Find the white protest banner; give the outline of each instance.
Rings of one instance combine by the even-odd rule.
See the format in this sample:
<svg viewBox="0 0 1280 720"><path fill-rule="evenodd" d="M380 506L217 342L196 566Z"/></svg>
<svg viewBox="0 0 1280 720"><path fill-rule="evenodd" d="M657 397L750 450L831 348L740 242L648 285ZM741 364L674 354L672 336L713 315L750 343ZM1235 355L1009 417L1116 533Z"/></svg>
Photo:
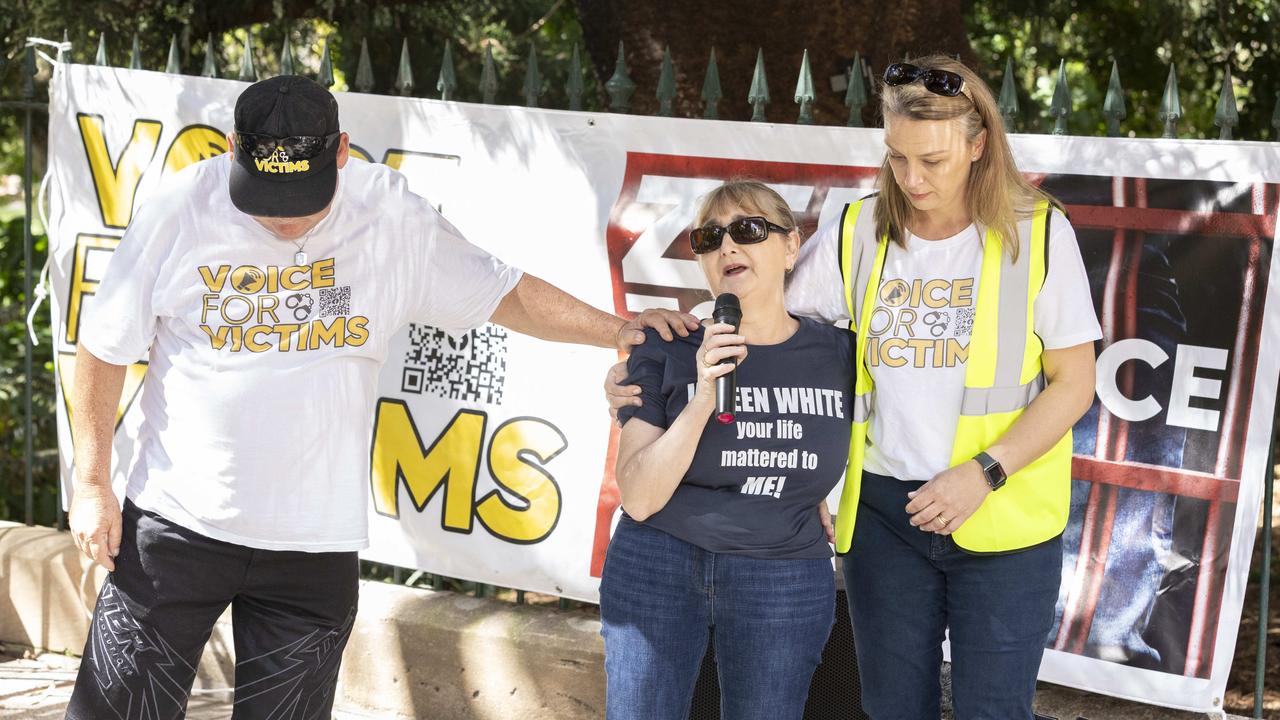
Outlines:
<svg viewBox="0 0 1280 720"><path fill-rule="evenodd" d="M1075 428L1073 516L1067 531L1063 592L1041 675L1050 681L1176 707L1210 711L1220 704L1238 630L1270 439L1280 336L1274 286L1280 151L1264 143L1013 136L1022 170L1065 202L1079 237L1094 295L1106 338L1099 346L1098 402ZM594 305L624 315L657 305L708 315L710 296L684 239L698 196L728 177L748 175L770 182L790 202L807 234L869 188L883 153L880 131L623 116L476 105L339 93L342 122L357 156L399 168L471 241ZM368 485L372 545L364 557L470 580L593 600L605 547L618 511L611 466L617 440L602 399L602 378L616 352L539 342L489 325L458 339L416 324L398 334L379 382L369 475L351 480ZM79 329L93 319L93 296L104 267L136 208L186 165L223 153L239 82L67 64L57 68L52 87L50 162L53 175L51 231L63 480L69 480L72 442L66 407ZM115 477L120 484L133 457L140 419L135 406L147 358L137 358L121 399Z"/></svg>

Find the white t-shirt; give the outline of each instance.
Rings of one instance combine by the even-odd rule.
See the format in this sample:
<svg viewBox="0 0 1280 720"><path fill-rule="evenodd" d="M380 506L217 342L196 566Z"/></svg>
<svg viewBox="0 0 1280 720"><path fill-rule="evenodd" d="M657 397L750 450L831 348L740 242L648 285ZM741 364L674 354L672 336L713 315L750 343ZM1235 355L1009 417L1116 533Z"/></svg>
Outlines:
<svg viewBox="0 0 1280 720"><path fill-rule="evenodd" d="M138 451L128 473L127 495L138 506L206 536L254 548L319 552L359 550L367 545L369 442L377 378L394 333L412 320L458 333L484 324L522 274L469 243L426 200L410 192L404 177L390 168L353 159L341 170L333 208L305 240L307 267L294 267L295 244L275 237L231 204L228 191L229 158L223 155L193 165L140 207L109 263L79 342L105 362L123 365L147 358Z"/></svg>
<svg viewBox="0 0 1280 720"><path fill-rule="evenodd" d="M949 467L962 401L967 350L975 310L982 263L982 239L976 226L972 224L953 237L926 241L908 233L906 249L893 244L888 251L868 338L859 338L859 348L865 348L875 391L868 432L869 439L864 467L867 471L906 480L928 480ZM1050 224L1047 276L1034 306L1034 326L1046 349L1062 349L1102 338L1093 307L1089 284L1073 228L1062 214L1056 212ZM834 323L849 321L838 257L839 220L822 226L803 246L786 290L788 311ZM891 307L882 300L887 296L894 303Z"/></svg>

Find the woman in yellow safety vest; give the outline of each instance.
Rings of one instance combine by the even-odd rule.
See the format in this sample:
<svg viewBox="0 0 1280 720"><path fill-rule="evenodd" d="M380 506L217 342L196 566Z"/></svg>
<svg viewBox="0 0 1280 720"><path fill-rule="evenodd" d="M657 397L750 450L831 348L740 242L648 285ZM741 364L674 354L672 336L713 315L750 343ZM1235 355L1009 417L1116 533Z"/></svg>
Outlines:
<svg viewBox="0 0 1280 720"><path fill-rule="evenodd" d="M1101 335L1075 234L1056 200L1027 181L1016 168L993 93L968 67L946 56L931 56L888 66L880 92L886 154L877 179L877 193L853 203L806 242L787 295L791 311L832 321L850 320L857 335L854 429L834 540L842 554L866 710L875 720L938 718L943 639L949 637L956 718L1031 718L1037 671L1053 618L1062 567L1061 534L1067 521L1071 470L1071 428L1093 402L1095 342Z"/></svg>
<svg viewBox="0 0 1280 720"><path fill-rule="evenodd" d="M786 294L791 313L848 323L857 331L853 428L845 486L832 538L841 552L862 682L864 708L876 720L938 718L943 638L950 641L955 718L1030 718L1038 669L1053 617L1062 568L1061 534L1068 518L1072 426L1093 402L1095 343L1101 336L1075 234L1056 200L1024 179L1015 165L994 97L978 76L960 62L941 55L889 65L880 92L886 154L877 179L877 192L851 204L804 243ZM614 408L640 402L634 388L618 386L623 371L615 366L606 385Z"/></svg>

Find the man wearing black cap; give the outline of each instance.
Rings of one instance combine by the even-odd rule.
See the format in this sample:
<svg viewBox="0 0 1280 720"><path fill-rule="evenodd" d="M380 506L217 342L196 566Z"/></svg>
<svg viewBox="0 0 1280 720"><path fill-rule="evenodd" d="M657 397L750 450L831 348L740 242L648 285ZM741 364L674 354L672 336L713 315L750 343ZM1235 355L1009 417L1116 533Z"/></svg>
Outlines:
<svg viewBox="0 0 1280 720"><path fill-rule="evenodd" d="M323 87L302 77L283 76L253 84L237 100L230 158L210 158L182 172L138 210L108 266L78 348L73 406L76 482L70 521L77 546L111 571L99 597L67 718L182 718L201 652L215 621L230 604L237 652L235 718L328 718L339 664L355 616L359 551L367 545L366 509L370 427L376 379L394 333L412 320L459 334L491 321L545 339L623 348L643 340L642 324L686 335L697 323L676 313L651 312L630 323L590 307L472 246L390 167L349 160L347 135L339 129L337 101ZM149 363L140 403L143 416L122 514L110 486L110 458L116 411L126 367L145 355Z"/></svg>

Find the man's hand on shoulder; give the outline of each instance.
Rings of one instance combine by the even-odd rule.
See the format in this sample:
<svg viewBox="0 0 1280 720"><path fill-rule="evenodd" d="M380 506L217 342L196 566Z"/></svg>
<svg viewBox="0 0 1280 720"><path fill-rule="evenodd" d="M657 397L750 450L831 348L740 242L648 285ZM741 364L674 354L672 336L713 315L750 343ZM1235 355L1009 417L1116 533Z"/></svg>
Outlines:
<svg viewBox="0 0 1280 720"><path fill-rule="evenodd" d="M686 337L700 326L699 321L691 314L665 309L647 309L620 327L617 334L616 343L619 350L627 353L633 346L643 343L645 337L644 328L654 328L665 341L671 341L677 336Z"/></svg>

